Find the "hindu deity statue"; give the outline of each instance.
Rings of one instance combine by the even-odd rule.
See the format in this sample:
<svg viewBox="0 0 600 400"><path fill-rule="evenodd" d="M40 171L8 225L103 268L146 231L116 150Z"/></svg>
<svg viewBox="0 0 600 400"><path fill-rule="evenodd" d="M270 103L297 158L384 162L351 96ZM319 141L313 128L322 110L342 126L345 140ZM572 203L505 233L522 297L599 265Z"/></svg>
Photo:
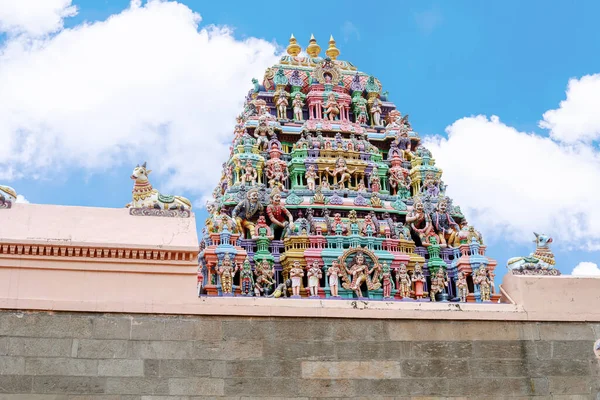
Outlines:
<svg viewBox="0 0 600 400"><path fill-rule="evenodd" d="M367 102L364 98L360 97L357 102L355 108L356 122L359 124L367 124L368 122Z"/></svg>
<svg viewBox="0 0 600 400"><path fill-rule="evenodd" d="M328 119L331 121L334 121L340 113L340 107L337 101L334 93L330 93L327 102L325 102L324 106L323 106Z"/></svg>
<svg viewBox="0 0 600 400"><path fill-rule="evenodd" d="M257 140L257 143L259 151L265 151L268 149L269 139L270 138L276 135L275 134L272 127L268 123L268 118L264 115L259 118L258 122L258 126L255 128L254 135Z"/></svg>
<svg viewBox="0 0 600 400"><path fill-rule="evenodd" d="M281 204L281 195L277 189L273 189L270 196L271 200L271 204L268 205L266 209L267 214L272 224L271 228L275 234L277 230L281 230L281 238L283 239L290 232L294 230L293 216L286 207Z"/></svg>
<svg viewBox="0 0 600 400"><path fill-rule="evenodd" d="M362 283L367 281L368 276L373 272L374 268L370 269L368 265L365 262L365 258L363 252L358 252L354 259L353 263L349 269L344 266L346 271L351 277L350 285L350 289L354 291L358 298L362 298L362 292L361 287Z"/></svg>
<svg viewBox="0 0 600 400"><path fill-rule="evenodd" d="M434 276L433 276L431 281L430 296L432 302L436 301L435 294L440 294L445 292L445 289L448 285L448 281L443 268L439 268Z"/></svg>
<svg viewBox="0 0 600 400"><path fill-rule="evenodd" d="M384 299L388 299L392 297L391 295L394 285L390 268L385 261L382 266L381 279L382 282L383 296Z"/></svg>
<svg viewBox="0 0 600 400"><path fill-rule="evenodd" d="M299 92L297 92L294 97L294 99L292 103L294 116L294 120L297 121L302 121L303 119L303 109L304 103L302 99L302 94Z"/></svg>
<svg viewBox="0 0 600 400"><path fill-rule="evenodd" d="M435 212L431 216L431 218L434 230L438 235L441 247L458 247L460 244L458 233L460 229L458 225L447 210L447 202L443 200L439 202Z"/></svg>
<svg viewBox="0 0 600 400"><path fill-rule="evenodd" d="M364 221L362 225L361 234L365 236L377 236L378 233L377 226L373 220L373 218L372 214L367 214L364 219Z"/></svg>
<svg viewBox="0 0 600 400"><path fill-rule="evenodd" d="M382 105L381 100L377 99L379 98L374 98L370 109L372 121L372 125L377 126L381 126L381 121Z"/></svg>
<svg viewBox="0 0 600 400"><path fill-rule="evenodd" d="M233 280L238 268L234 267L229 254L227 253L224 257L218 269L217 273L221 277L221 281L222 293L230 295L233 294L232 288Z"/></svg>
<svg viewBox="0 0 600 400"><path fill-rule="evenodd" d="M312 191L316 190L316 185L317 173L315 170L315 166L311 164L312 165L309 165L305 173L305 177L307 184L307 188Z"/></svg>
<svg viewBox="0 0 600 400"><path fill-rule="evenodd" d="M202 266L200 265L197 272L197 293L198 297L200 297L202 293L204 278L203 272L202 270Z"/></svg>
<svg viewBox="0 0 600 400"><path fill-rule="evenodd" d="M256 239L263 236L269 239L274 239L273 231L267 223L265 216L261 214L258 218L256 223L252 232L252 239Z"/></svg>
<svg viewBox="0 0 600 400"><path fill-rule="evenodd" d="M255 295L258 297L262 295L268 295L271 289L275 284L273 277L275 272L274 269L269 262L265 258L260 262L256 262L255 269L255 273L256 277L255 282Z"/></svg>
<svg viewBox="0 0 600 400"><path fill-rule="evenodd" d="M468 293L468 286L466 278L464 272L460 271L462 272L458 272L458 278L456 282L456 286L460 302L465 302L468 300L466 300Z"/></svg>
<svg viewBox="0 0 600 400"><path fill-rule="evenodd" d="M308 282L309 290L310 288L311 297L317 297L318 295L319 282L322 277L322 271L319 265L318 261L314 260L307 272Z"/></svg>
<svg viewBox="0 0 600 400"><path fill-rule="evenodd" d="M254 231L256 221L265 208L262 205L259 201L259 196L258 189L254 188L247 192L246 199L236 205L232 212L232 216L237 223L239 232L245 234L249 239Z"/></svg>
<svg viewBox="0 0 600 400"><path fill-rule="evenodd" d="M475 285L479 285L480 292L481 302L491 301L491 282L488 276L486 268L484 265L480 266L475 275L473 281Z"/></svg>
<svg viewBox="0 0 600 400"><path fill-rule="evenodd" d="M401 263L396 275L397 286L401 298L410 298L411 284L412 282L410 276L407 272L407 268L405 264ZM422 289L421 293L422 296ZM422 288L422 284L421 287Z"/></svg>
<svg viewBox="0 0 600 400"><path fill-rule="evenodd" d="M416 299L422 299L424 295L424 286L426 282L426 279L422 272L422 268L418 262L415 265L413 274L411 279L414 286L414 293Z"/></svg>
<svg viewBox="0 0 600 400"><path fill-rule="evenodd" d="M288 99L289 93L284 90L285 89L280 89L277 93L278 97L277 98L276 104L277 110L277 118L280 119L287 119L287 115L286 115L288 104L289 104Z"/></svg>
<svg viewBox="0 0 600 400"><path fill-rule="evenodd" d="M267 178L269 179L268 183L270 188L277 188L281 190L285 190L284 182L288 179L288 171L287 167L283 161L278 162L268 163L266 171ZM269 161L274 161L273 159Z"/></svg>
<svg viewBox="0 0 600 400"><path fill-rule="evenodd" d="M412 231L416 233L420 239L423 246L429 246L429 238L435 235L431 222L430 216L425 212L423 202L418 199L415 202L413 210L408 214L406 218L406 222L410 224Z"/></svg>
<svg viewBox="0 0 600 400"><path fill-rule="evenodd" d="M339 279L341 275L341 269L338 261L334 260L331 266L327 269L327 274L329 281L329 285L331 292L331 297L339 297L338 291L339 287Z"/></svg>
<svg viewBox="0 0 600 400"><path fill-rule="evenodd" d="M331 233L335 235L336 234L345 235L347 232L347 228L343 222L340 213L335 213L333 216L333 220L331 224Z"/></svg>
<svg viewBox="0 0 600 400"><path fill-rule="evenodd" d="M361 180L360 180L357 185L357 192L363 193L368 191L367 190L366 187L363 181Z"/></svg>
<svg viewBox="0 0 600 400"><path fill-rule="evenodd" d="M424 195L430 197L436 197L438 196L440 192L438 184L432 173L427 173L424 181L421 190Z"/></svg>
<svg viewBox="0 0 600 400"><path fill-rule="evenodd" d="M391 194L397 195L400 199L404 200L410 198L410 189L411 181L408 170L400 166L400 162L394 162L395 160L392 161L392 166L389 171L389 182L391 190Z"/></svg>
<svg viewBox="0 0 600 400"><path fill-rule="evenodd" d="M254 167L251 160L247 160L245 165L243 169L243 172L241 176L241 181L242 185L247 186L245 185L255 186L257 182L257 175L258 177L257 171Z"/></svg>
<svg viewBox="0 0 600 400"><path fill-rule="evenodd" d="M252 268L249 259L246 257L240 271L241 295L244 296L253 296L254 278Z"/></svg>
<svg viewBox="0 0 600 400"><path fill-rule="evenodd" d="M339 157L336 161L335 167L333 171L330 170L328 166L325 171L336 180L336 184L341 188L345 187L345 184L348 183L349 184L351 179L351 175L355 173L357 169L351 170L347 167L346 161L343 157Z"/></svg>
<svg viewBox="0 0 600 400"><path fill-rule="evenodd" d="M372 192L377 193L381 190L381 184L377 166L374 165L371 172L369 180Z"/></svg>
<svg viewBox="0 0 600 400"><path fill-rule="evenodd" d="M289 275L292 282L292 290L293 296L298 297L300 296L300 288L304 274L304 270L300 265L299 261L294 261L293 265L289 272Z"/></svg>

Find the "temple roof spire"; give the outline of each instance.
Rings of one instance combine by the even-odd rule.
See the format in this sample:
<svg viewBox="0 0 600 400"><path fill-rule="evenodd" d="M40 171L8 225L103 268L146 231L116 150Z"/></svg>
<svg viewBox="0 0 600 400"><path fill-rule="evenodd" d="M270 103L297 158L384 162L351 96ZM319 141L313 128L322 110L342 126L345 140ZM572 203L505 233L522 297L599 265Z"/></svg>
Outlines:
<svg viewBox="0 0 600 400"><path fill-rule="evenodd" d="M316 40L313 34L311 34L311 37L309 41L309 45L307 46L306 50L310 57L314 58L318 56L322 48L318 45Z"/></svg>
<svg viewBox="0 0 600 400"><path fill-rule="evenodd" d="M326 51L326 55L332 59L333 60L334 60L339 56L340 52L340 50L336 47L336 43L332 35L330 35L329 43L329 47Z"/></svg>
<svg viewBox="0 0 600 400"><path fill-rule="evenodd" d="M301 47L297 43L297 41L292 32L290 39L289 40L289 44L287 47L287 53L292 56L297 56L301 51Z"/></svg>

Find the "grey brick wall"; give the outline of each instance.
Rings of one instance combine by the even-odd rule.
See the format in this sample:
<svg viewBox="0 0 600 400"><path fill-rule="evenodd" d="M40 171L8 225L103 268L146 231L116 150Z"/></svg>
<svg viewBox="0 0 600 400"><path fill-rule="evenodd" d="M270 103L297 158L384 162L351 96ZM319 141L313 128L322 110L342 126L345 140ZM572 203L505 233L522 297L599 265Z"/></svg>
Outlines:
<svg viewBox="0 0 600 400"><path fill-rule="evenodd" d="M600 323L537 323L529 322L313 319L81 314L73 313L28 313L0 311L0 400L171 400L217 398L272 399L325 397L346 398L513 398L600 399L600 361L593 355L593 343L600 335Z"/></svg>

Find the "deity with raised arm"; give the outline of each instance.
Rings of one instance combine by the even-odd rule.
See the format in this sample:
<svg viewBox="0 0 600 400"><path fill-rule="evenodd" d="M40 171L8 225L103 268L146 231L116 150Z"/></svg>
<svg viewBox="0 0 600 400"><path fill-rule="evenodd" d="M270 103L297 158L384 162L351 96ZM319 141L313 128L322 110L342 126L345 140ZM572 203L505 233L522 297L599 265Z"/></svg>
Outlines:
<svg viewBox="0 0 600 400"><path fill-rule="evenodd" d="M350 289L354 291L358 298L362 298L362 292L361 287L362 283L367 281L367 277L373 270L372 268L370 271L368 266L365 262L365 258L363 252L358 252L354 259L353 263L349 269L345 267L346 272L351 276Z"/></svg>
<svg viewBox="0 0 600 400"><path fill-rule="evenodd" d="M433 227L439 238L441 247L458 247L460 244L459 235L458 235L460 228L447 210L447 204L446 200L441 200L438 204L435 212L431 216Z"/></svg>
<svg viewBox="0 0 600 400"><path fill-rule="evenodd" d="M399 294L401 298L410 298L411 284L412 282L410 276L407 272L406 264L402 263L399 268L397 272L396 277L397 285ZM422 291L421 294L422 296Z"/></svg>
<svg viewBox="0 0 600 400"><path fill-rule="evenodd" d="M319 265L318 261L314 260L307 272L309 290L312 298L318 296L319 281L322 277L322 271Z"/></svg>
<svg viewBox="0 0 600 400"><path fill-rule="evenodd" d="M293 296L298 297L300 296L300 288L302 279L304 275L304 269L300 265L300 261L294 261L293 265L289 272L289 275L292 282L292 292Z"/></svg>
<svg viewBox="0 0 600 400"><path fill-rule="evenodd" d="M305 177L307 184L307 188L310 190L314 191L316 188L316 184L317 174L315 170L315 166L311 164L312 165L309 165L307 170L305 173Z"/></svg>
<svg viewBox="0 0 600 400"><path fill-rule="evenodd" d="M400 199L404 200L410 198L410 190L411 180L407 170L399 165L395 165L390 168L389 173L390 174L389 181L390 186L392 194L397 195Z"/></svg>
<svg viewBox="0 0 600 400"><path fill-rule="evenodd" d="M267 179L269 179L268 183L270 188L277 188L280 190L285 190L285 186L284 184L288 177L288 171L287 166L284 161L276 162L270 162L274 160L269 160L266 171Z"/></svg>
<svg viewBox="0 0 600 400"><path fill-rule="evenodd" d="M435 235L429 214L425 212L423 203L420 199L416 199L413 209L406 217L406 222L410 224L410 228L418 235L421 241L423 246L428 246L430 237Z"/></svg>
<svg viewBox="0 0 600 400"><path fill-rule="evenodd" d="M355 174L356 170L357 169L351 170L347 167L346 161L343 157L338 157L333 172L331 172L328 166L325 170L330 176L334 177L337 181L337 185L340 187L345 187L345 182L349 183L351 179L351 174Z"/></svg>
<svg viewBox="0 0 600 400"><path fill-rule="evenodd" d="M293 216L287 208L281 204L281 195L277 189L273 189L271 193L271 204L268 205L266 211L269 218L272 224L271 228L273 232L277 229L282 231L281 236L282 241L294 229Z"/></svg>
<svg viewBox="0 0 600 400"><path fill-rule="evenodd" d="M433 174L432 173L428 173L423 183L423 186L421 190L426 196L433 197L437 197L440 193L438 181L435 179Z"/></svg>
<svg viewBox="0 0 600 400"><path fill-rule="evenodd" d="M381 102L382 101L377 98L375 98L372 103L370 113L371 111L372 122L374 126L381 126L381 115L382 111Z"/></svg>
<svg viewBox="0 0 600 400"><path fill-rule="evenodd" d="M294 99L292 103L294 116L294 120L297 121L302 121L303 119L303 109L304 103L302 99L302 94L298 92L294 95Z"/></svg>
<svg viewBox="0 0 600 400"><path fill-rule="evenodd" d="M264 208L259 201L259 195L258 190L255 188L248 191L246 195L246 199L237 204L232 212L232 216L237 223L239 232L247 235L246 237L250 238L254 232L255 224Z"/></svg>
<svg viewBox="0 0 600 400"><path fill-rule="evenodd" d="M327 102L326 101L323 107L324 107L327 117L330 121L334 121L336 118L340 113L340 107L337 101L334 93L330 93Z"/></svg>
<svg viewBox="0 0 600 400"><path fill-rule="evenodd" d="M287 119L287 108L289 103L288 99L289 93L284 90L285 89L281 89L277 92L278 96L276 103L277 111L277 118L280 119Z"/></svg>
<svg viewBox="0 0 600 400"><path fill-rule="evenodd" d="M257 182L257 176L258 176L256 168L253 165L251 160L247 160L245 165L243 168L243 172L241 176L241 181L242 185L247 186L245 185L255 186Z"/></svg>
<svg viewBox="0 0 600 400"><path fill-rule="evenodd" d="M334 260L329 268L328 267L327 274L331 293L331 297L339 297L338 291L339 285L339 278L341 275L341 269L338 261Z"/></svg>

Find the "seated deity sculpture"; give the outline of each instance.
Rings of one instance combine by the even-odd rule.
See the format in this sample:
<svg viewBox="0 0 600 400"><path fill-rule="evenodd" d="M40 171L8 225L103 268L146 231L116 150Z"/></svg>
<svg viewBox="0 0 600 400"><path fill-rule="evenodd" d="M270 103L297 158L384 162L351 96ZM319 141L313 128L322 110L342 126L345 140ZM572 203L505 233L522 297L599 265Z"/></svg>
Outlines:
<svg viewBox="0 0 600 400"><path fill-rule="evenodd" d="M281 238L282 240L294 230L294 224L292 215L288 209L281 204L281 195L277 189L273 189L271 193L271 204L268 205L266 209L267 214L271 222L271 228L276 238Z"/></svg>
<svg viewBox="0 0 600 400"><path fill-rule="evenodd" d="M249 239L254 231L256 221L264 209L263 205L259 202L259 195L258 190L255 188L248 191L245 199L236 205L232 212L232 216L236 221L239 232L244 233Z"/></svg>
<svg viewBox="0 0 600 400"><path fill-rule="evenodd" d="M337 101L334 93L330 93L327 101L324 105L325 112L327 116L327 117L330 121L334 121L340 113L340 107Z"/></svg>
<svg viewBox="0 0 600 400"><path fill-rule="evenodd" d="M454 220L447 210L447 202L443 200L439 202L435 212L431 216L433 227L439 238L441 247L458 247L460 243L458 234L460 229L459 225Z"/></svg>

